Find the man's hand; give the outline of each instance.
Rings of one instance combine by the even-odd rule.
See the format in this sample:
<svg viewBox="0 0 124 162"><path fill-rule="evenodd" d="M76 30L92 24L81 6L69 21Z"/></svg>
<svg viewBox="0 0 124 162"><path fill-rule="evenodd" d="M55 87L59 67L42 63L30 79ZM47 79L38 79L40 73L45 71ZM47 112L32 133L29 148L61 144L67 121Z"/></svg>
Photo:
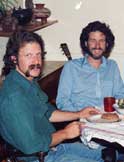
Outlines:
<svg viewBox="0 0 124 162"><path fill-rule="evenodd" d="M81 125L83 125L79 122L73 122L69 124L64 128L64 130L66 135L66 139L72 139L76 137L80 136L81 130Z"/></svg>
<svg viewBox="0 0 124 162"><path fill-rule="evenodd" d="M78 112L79 114L79 118L86 118L93 115L100 114L100 110L97 109L93 107L86 107L84 108Z"/></svg>
<svg viewBox="0 0 124 162"><path fill-rule="evenodd" d="M52 134L52 141L50 145L50 146L54 146L62 142L62 141L75 138L81 135L81 131L83 127L84 128L85 127L85 123L77 122L73 122L69 124L65 127L65 128L58 131Z"/></svg>

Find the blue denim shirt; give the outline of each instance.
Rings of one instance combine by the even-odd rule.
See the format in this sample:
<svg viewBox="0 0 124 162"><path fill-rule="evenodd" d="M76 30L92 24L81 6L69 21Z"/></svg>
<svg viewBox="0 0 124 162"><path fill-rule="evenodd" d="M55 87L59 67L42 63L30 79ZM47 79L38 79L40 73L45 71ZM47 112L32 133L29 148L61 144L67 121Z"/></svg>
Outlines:
<svg viewBox="0 0 124 162"><path fill-rule="evenodd" d="M61 74L59 83L57 99L57 107L63 110L73 111L77 111L83 108L88 106L92 106L103 107L103 98L107 96L113 96L116 98L124 98L124 84L120 75L120 72L118 67L115 61L113 60L107 59L104 57L102 57L102 63L98 69L95 68L90 65L88 61L87 56L82 58L72 60L66 63Z"/></svg>

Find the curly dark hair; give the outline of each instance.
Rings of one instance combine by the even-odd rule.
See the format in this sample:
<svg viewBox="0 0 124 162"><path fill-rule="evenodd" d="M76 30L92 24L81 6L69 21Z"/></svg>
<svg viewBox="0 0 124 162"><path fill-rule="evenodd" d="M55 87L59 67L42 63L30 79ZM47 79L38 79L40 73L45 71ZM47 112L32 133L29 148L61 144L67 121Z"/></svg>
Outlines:
<svg viewBox="0 0 124 162"><path fill-rule="evenodd" d="M89 37L89 33L93 32L98 31L102 32L106 37L107 47L106 45L106 50L103 55L107 58L110 56L110 53L112 49L114 46L114 42L115 38L111 30L108 25L104 24L106 23L102 23L99 21L95 21L90 23L82 30L82 32L80 36L80 45L84 55L89 52L88 47L87 49L86 42L87 42Z"/></svg>
<svg viewBox="0 0 124 162"><path fill-rule="evenodd" d="M15 69L16 67L16 65L11 58L11 56L16 56L16 57L18 61L18 56L19 50L25 43L34 42L38 43L40 45L42 52L42 59L44 59L45 51L44 46L44 42L42 38L42 37L35 33L22 30L18 31L17 31L13 33L10 37L6 46L6 50L5 54L3 58L4 66L2 70L2 76L6 76L11 70L11 69Z"/></svg>

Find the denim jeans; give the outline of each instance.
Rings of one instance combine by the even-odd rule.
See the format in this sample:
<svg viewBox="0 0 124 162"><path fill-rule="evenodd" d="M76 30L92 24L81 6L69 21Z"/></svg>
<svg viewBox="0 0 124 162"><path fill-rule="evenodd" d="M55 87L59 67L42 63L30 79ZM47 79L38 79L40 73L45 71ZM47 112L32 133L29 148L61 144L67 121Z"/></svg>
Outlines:
<svg viewBox="0 0 124 162"><path fill-rule="evenodd" d="M77 142L75 143L67 143L58 145L55 149L56 150L53 150L49 151L48 155L45 158L45 162L103 162L102 158L101 157L101 151L102 147L101 146L97 149L91 149L81 143Z"/></svg>
<svg viewBox="0 0 124 162"><path fill-rule="evenodd" d="M104 148L101 146L97 149L91 149L84 145L83 143L76 142L74 143L66 143L58 145L54 150L53 148L50 152L49 150L47 157L46 155L45 158L44 162L103 162L102 158L101 157L101 150ZM38 158L36 157L22 157L17 159L22 160L24 160L26 162L39 162Z"/></svg>
<svg viewBox="0 0 124 162"><path fill-rule="evenodd" d="M118 153L117 160L120 161L124 162L124 153Z"/></svg>

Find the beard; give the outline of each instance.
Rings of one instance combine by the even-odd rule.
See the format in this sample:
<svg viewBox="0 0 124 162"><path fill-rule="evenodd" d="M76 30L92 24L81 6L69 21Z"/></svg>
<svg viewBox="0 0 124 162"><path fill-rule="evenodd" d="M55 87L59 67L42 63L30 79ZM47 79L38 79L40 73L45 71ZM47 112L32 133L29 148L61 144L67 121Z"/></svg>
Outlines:
<svg viewBox="0 0 124 162"><path fill-rule="evenodd" d="M103 49L101 48L92 48L92 52L94 50L100 50L101 52L101 54L97 56L95 55L88 49L87 50L88 55L92 57L92 58L96 60L100 60L102 57L104 53Z"/></svg>
<svg viewBox="0 0 124 162"><path fill-rule="evenodd" d="M24 73L26 77L32 77L32 75L30 73L31 70L35 69L39 69L40 70L40 74L36 77L34 78L36 78L40 77L41 73L41 65L39 64L35 64L37 65L33 64L29 66L27 71Z"/></svg>

